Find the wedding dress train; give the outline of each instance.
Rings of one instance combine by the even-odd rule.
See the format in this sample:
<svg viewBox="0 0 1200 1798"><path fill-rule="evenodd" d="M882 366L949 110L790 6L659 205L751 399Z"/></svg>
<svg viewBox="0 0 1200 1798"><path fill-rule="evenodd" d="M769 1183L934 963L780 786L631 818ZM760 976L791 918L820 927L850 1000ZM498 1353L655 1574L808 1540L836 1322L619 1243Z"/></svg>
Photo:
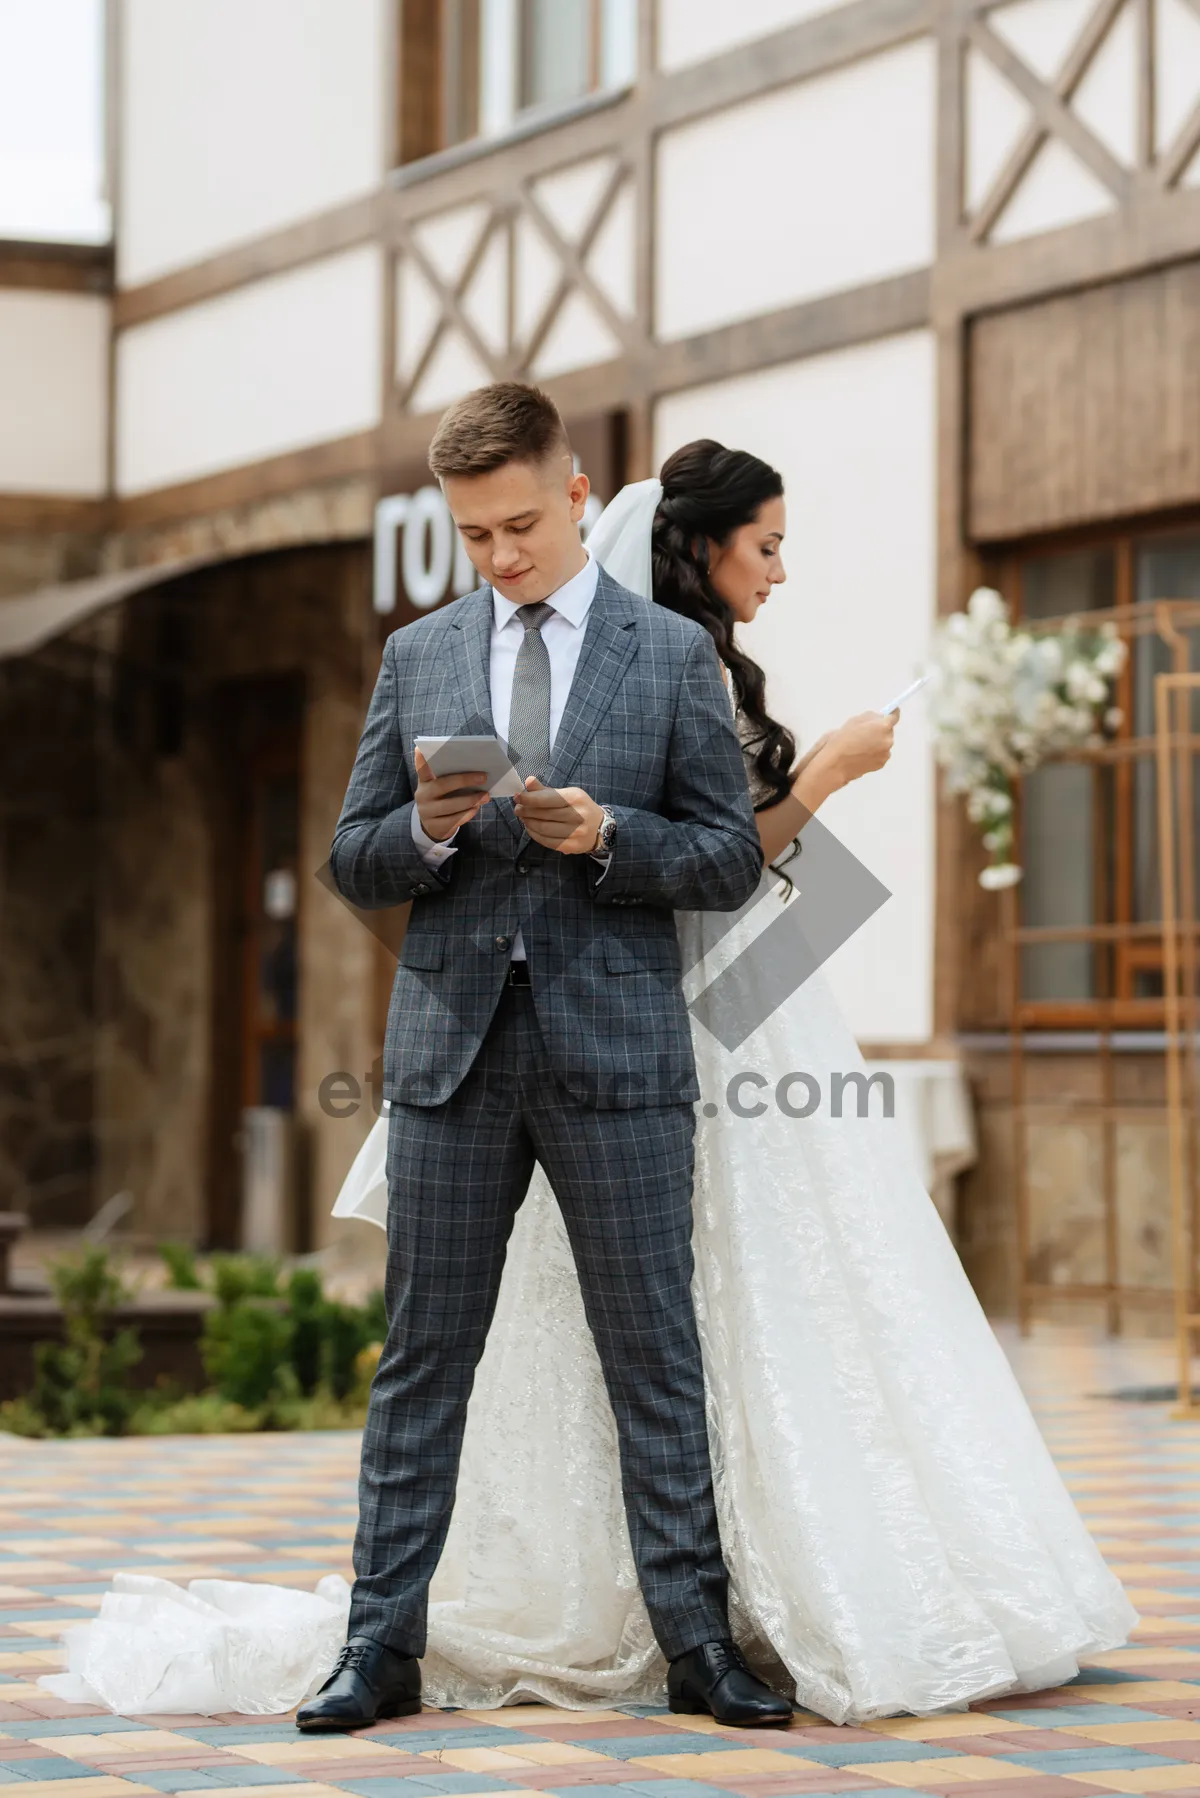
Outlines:
<svg viewBox="0 0 1200 1798"><path fill-rule="evenodd" d="M749 955L738 965L748 1004L767 1020L732 1053L695 1024L699 1084L695 1197L695 1294L706 1373L715 1482L736 1634L759 1664L784 1663L801 1705L837 1723L955 1708L986 1696L1059 1684L1075 1676L1081 1657L1122 1644L1137 1618L1074 1508L934 1208L876 1091L864 1118L848 1083L844 1116L834 1116L832 1077L862 1070L856 1045L819 973L771 1013L773 969ZM661 1699L665 1670L638 1591L621 1500L615 1431L563 1226L545 1176L538 1169L513 1230L498 1309L474 1387L451 1531L432 1593L424 1687L429 1702L477 1708L529 1697L570 1707ZM383 1119L362 1149L335 1210L384 1222ZM739 948L718 919L691 913L678 921L693 993ZM788 1073L809 1074L821 1096L810 1116L794 1116L813 1086L778 1087ZM239 1656L241 1709L256 1695L245 1651ZM783 902L777 877L768 875L762 903ZM109 1652L104 1701L121 1686ZM74 1659L86 1682L86 1625ZM170 1709L192 1709L174 1681ZM263 1660L271 1628L263 1595Z"/></svg>

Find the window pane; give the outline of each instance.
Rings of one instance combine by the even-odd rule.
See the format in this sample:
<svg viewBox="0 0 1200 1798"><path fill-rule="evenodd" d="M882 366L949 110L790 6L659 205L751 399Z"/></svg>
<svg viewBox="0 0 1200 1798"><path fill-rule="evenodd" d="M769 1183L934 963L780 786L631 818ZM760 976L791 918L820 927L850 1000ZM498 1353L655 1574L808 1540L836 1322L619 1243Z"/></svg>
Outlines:
<svg viewBox="0 0 1200 1798"><path fill-rule="evenodd" d="M1021 887L1022 923L1032 926L1090 925L1094 920L1093 885L1093 770L1079 763L1050 763L1026 778L1022 791L1022 857L1026 875ZM1022 993L1029 1000L1087 1001L1096 996L1093 949L1088 943L1026 945L1022 954Z"/></svg>
<svg viewBox="0 0 1200 1798"><path fill-rule="evenodd" d="M1094 771L1080 764L1053 764L1040 769L1022 783L1022 859L1025 875L1021 890L1022 923L1033 926L1089 925L1094 922ZM1115 555L1109 547L1038 557L1022 565L1022 617L1030 623L1112 606L1115 594ZM1090 943L1028 945L1022 952L1022 993L1026 999L1065 1002L1089 1000L1097 996L1096 951Z"/></svg>
<svg viewBox="0 0 1200 1798"><path fill-rule="evenodd" d="M632 82L637 74L637 0L603 0L601 66L601 82L604 87L620 87Z"/></svg>
<svg viewBox="0 0 1200 1798"><path fill-rule="evenodd" d="M1133 872L1134 918L1142 923L1161 919L1156 770L1151 758L1139 758L1134 769ZM1168 599L1200 599L1200 537L1176 538L1141 543L1136 549L1136 597L1140 603ZM1133 735L1152 738L1155 730L1154 682L1156 675L1170 671L1174 662L1169 646L1156 634L1146 634L1133 645ZM1200 672L1200 629L1185 632L1190 642L1190 668ZM1200 770L1197 770L1197 853L1200 857ZM1192 730L1198 729L1193 705Z"/></svg>
<svg viewBox="0 0 1200 1798"><path fill-rule="evenodd" d="M110 213L104 188L104 0L0 0L0 238L104 244L110 236Z"/></svg>
<svg viewBox="0 0 1200 1798"><path fill-rule="evenodd" d="M1021 615L1028 620L1046 619L1109 607L1115 602L1115 556L1110 548L1084 550L1034 559L1023 565Z"/></svg>
<svg viewBox="0 0 1200 1798"><path fill-rule="evenodd" d="M563 102L587 92L589 87L591 0L526 0L525 106Z"/></svg>
<svg viewBox="0 0 1200 1798"><path fill-rule="evenodd" d="M480 19L481 34L479 120L480 130L486 135L503 131L511 124L516 110L519 31L519 0L481 0Z"/></svg>
<svg viewBox="0 0 1200 1798"><path fill-rule="evenodd" d="M1133 766L1133 917L1136 922L1155 922L1162 916L1158 865L1157 776L1153 758L1139 756ZM1154 677L1170 668L1168 647L1155 635L1146 635L1132 643L1133 677L1133 736L1151 737L1154 733Z"/></svg>
<svg viewBox="0 0 1200 1798"><path fill-rule="evenodd" d="M1139 601L1170 599L1200 599L1200 536L1187 536L1145 541L1137 546L1137 597Z"/></svg>

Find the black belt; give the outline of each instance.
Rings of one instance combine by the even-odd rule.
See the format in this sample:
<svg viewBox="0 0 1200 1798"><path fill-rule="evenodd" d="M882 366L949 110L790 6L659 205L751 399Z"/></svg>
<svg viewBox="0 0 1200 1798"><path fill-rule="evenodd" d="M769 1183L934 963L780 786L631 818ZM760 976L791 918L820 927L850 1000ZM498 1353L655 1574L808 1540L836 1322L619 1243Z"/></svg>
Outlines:
<svg viewBox="0 0 1200 1798"><path fill-rule="evenodd" d="M531 988L531 982L528 964L526 960L512 960L509 965L507 979L507 984L514 987Z"/></svg>

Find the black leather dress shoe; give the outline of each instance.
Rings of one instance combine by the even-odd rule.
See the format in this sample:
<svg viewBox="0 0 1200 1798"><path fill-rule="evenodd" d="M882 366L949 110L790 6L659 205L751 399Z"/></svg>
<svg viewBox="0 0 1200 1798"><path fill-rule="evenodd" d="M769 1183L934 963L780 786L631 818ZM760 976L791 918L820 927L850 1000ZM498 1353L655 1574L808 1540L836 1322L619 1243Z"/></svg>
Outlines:
<svg viewBox="0 0 1200 1798"><path fill-rule="evenodd" d="M670 1663L668 1674L669 1707L672 1712L691 1714L709 1713L721 1724L738 1727L759 1727L790 1724L793 1712L792 1703L775 1693L751 1671L732 1640L722 1640L701 1645Z"/></svg>
<svg viewBox="0 0 1200 1798"><path fill-rule="evenodd" d="M301 1732L332 1731L365 1727L381 1719L414 1714L421 1710L421 1682L419 1661L401 1655L368 1637L355 1635L343 1646L332 1673L315 1696L297 1712L296 1723Z"/></svg>

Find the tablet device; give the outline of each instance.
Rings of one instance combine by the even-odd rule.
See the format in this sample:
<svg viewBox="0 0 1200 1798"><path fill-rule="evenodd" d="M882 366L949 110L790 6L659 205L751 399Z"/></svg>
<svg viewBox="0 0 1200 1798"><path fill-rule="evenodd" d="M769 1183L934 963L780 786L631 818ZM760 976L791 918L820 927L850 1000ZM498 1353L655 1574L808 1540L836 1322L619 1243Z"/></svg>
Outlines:
<svg viewBox="0 0 1200 1798"><path fill-rule="evenodd" d="M922 688L930 680L930 675L926 673L918 677L897 696L878 709L883 716L898 710Z"/></svg>
<svg viewBox="0 0 1200 1798"><path fill-rule="evenodd" d="M414 747L421 752L435 778L460 773L480 772L486 777L488 793L493 797L513 797L525 791L522 779L513 766L506 746L495 736L466 736L446 737L424 736L416 738Z"/></svg>

